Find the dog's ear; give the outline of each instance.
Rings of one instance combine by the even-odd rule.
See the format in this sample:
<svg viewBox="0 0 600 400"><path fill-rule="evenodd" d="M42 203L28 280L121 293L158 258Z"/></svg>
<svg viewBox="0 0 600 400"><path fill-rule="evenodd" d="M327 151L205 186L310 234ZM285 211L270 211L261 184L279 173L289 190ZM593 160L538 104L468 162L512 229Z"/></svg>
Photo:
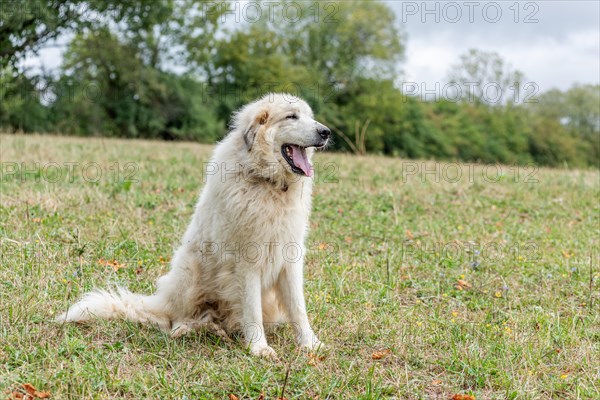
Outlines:
<svg viewBox="0 0 600 400"><path fill-rule="evenodd" d="M260 128L266 124L268 120L269 115L267 110L264 110L258 114L251 123L245 132L243 137L249 152L251 150L255 139L256 134Z"/></svg>

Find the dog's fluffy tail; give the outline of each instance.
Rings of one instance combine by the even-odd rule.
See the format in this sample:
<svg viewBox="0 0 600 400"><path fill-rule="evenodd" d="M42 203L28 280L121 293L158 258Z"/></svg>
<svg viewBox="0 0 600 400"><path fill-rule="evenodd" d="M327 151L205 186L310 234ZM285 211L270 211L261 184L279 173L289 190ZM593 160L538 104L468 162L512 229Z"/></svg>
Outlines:
<svg viewBox="0 0 600 400"><path fill-rule="evenodd" d="M96 290L85 294L83 298L69 308L67 311L56 318L55 322L84 322L93 319L122 319L134 322L147 323L154 324L164 331L169 331L171 327L171 322L169 317L165 311L159 306L160 302L156 295L147 296L133 293L123 288L118 288L114 291Z"/></svg>

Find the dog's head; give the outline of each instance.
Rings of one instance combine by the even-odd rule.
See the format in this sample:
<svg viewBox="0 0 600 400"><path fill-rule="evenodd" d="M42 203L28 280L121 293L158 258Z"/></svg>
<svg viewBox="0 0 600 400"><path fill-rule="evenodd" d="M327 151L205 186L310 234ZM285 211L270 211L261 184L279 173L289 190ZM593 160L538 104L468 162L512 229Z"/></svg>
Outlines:
<svg viewBox="0 0 600 400"><path fill-rule="evenodd" d="M259 100L244 107L236 114L234 121L234 130L243 137L244 149L253 164L253 173L269 179L288 181L296 175L310 177L314 174L311 159L315 149L324 148L328 143L331 133L329 128L313 119L313 112L306 102L289 94L268 94Z"/></svg>

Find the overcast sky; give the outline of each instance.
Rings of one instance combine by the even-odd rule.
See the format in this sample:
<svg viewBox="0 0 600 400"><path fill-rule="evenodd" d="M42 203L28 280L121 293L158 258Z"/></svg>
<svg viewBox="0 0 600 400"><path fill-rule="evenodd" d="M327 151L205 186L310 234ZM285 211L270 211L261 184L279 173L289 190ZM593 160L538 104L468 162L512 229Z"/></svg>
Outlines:
<svg viewBox="0 0 600 400"><path fill-rule="evenodd" d="M432 89L436 82L445 83L450 66L458 61L459 55L472 48L497 52L515 68L523 72L529 82L536 82L541 92L552 88L567 89L575 83L600 83L600 2L595 0L583 1L511 1L386 1L398 16L398 22L408 36L405 61L403 65L404 81L416 82ZM41 51L40 56L27 60L26 65L37 66L41 64L51 69L60 65L64 47L51 47ZM66 43L69 39L62 37L58 43Z"/></svg>
<svg viewBox="0 0 600 400"><path fill-rule="evenodd" d="M436 82L446 82L449 66L457 62L459 55L471 48L497 52L515 68L523 72L528 80L537 83L542 92L554 87L566 89L576 83L600 83L600 2L595 0L585 1L511 1L490 2L472 1L388 1L403 24L408 37L404 70L406 75L405 80L426 83L428 87Z"/></svg>

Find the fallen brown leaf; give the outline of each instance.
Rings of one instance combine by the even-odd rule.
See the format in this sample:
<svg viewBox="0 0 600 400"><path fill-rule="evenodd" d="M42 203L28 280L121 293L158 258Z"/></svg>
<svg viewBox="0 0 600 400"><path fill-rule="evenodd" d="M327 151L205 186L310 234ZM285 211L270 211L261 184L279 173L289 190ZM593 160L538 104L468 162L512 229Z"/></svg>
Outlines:
<svg viewBox="0 0 600 400"><path fill-rule="evenodd" d="M105 260L101 257L97 262L101 265L113 268L114 271L117 272L121 269L126 267L125 264L122 264L115 260L109 261L111 260Z"/></svg>
<svg viewBox="0 0 600 400"><path fill-rule="evenodd" d="M314 366L319 362L324 360L326 358L323 356L319 356L311 352L309 352L308 355L309 360L308 360L307 364L313 366Z"/></svg>
<svg viewBox="0 0 600 400"><path fill-rule="evenodd" d="M475 397L471 395L465 394L454 394L451 398L451 400L475 400Z"/></svg>
<svg viewBox="0 0 600 400"><path fill-rule="evenodd" d="M229 394L228 396L229 400L239 400L239 399L236 395L232 394Z"/></svg>
<svg viewBox="0 0 600 400"><path fill-rule="evenodd" d="M377 351L372 354L372 359L374 360L378 360L383 358L388 355L391 351L388 349L384 349L386 350Z"/></svg>
<svg viewBox="0 0 600 400"><path fill-rule="evenodd" d="M16 399L46 399L50 397L50 392L41 392L37 390L34 386L29 383L21 384L22 388L17 390L19 391L6 392L10 394L9 400ZM26 393L22 393L23 390Z"/></svg>
<svg viewBox="0 0 600 400"><path fill-rule="evenodd" d="M457 283L464 288L469 289L473 287L470 283L462 279L460 279L455 282Z"/></svg>
<svg viewBox="0 0 600 400"><path fill-rule="evenodd" d="M38 390L30 384L28 383L26 383L22 385L26 392L32 395Z"/></svg>

